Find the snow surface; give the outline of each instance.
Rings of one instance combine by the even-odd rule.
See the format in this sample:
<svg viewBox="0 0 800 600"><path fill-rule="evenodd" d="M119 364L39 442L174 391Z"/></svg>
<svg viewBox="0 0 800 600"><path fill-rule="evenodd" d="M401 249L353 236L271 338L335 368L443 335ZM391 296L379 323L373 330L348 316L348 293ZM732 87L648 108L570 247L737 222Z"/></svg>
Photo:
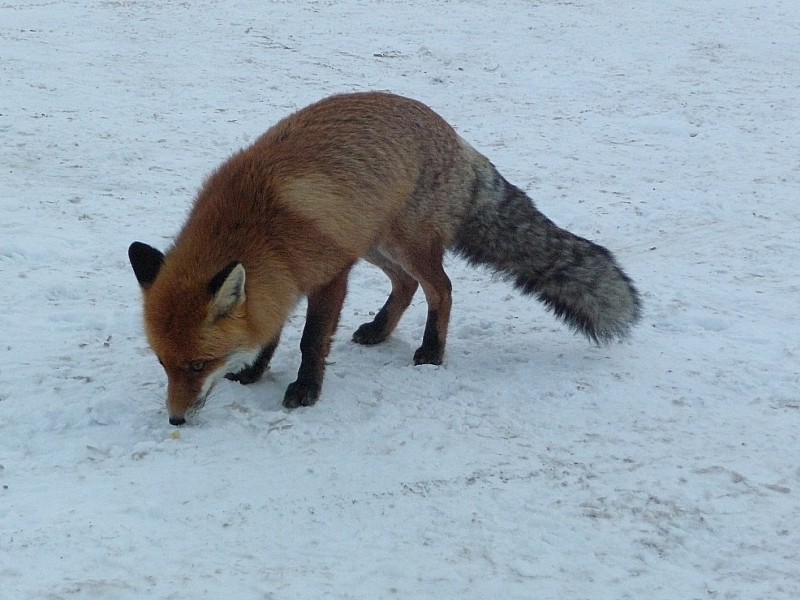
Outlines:
<svg viewBox="0 0 800 600"><path fill-rule="evenodd" d="M737 599L800 599L800 275L800 4L792 0L644 0L640 2L528 0L379 1L5 1L0 4L0 597L4 599L140 598ZM426 313L421 293L390 342L370 349L349 343L349 334L383 303L389 284L380 272L366 265L355 269L320 403L287 413L279 402L299 363L302 306L288 325L268 378L248 389L226 381L191 426L170 428L164 408L165 379L142 334L139 291L125 255L135 238L164 247L180 226L197 187L216 165L289 112L334 92L385 88L420 99L438 110L557 223L612 248L643 294L646 315L630 340L598 349L570 332L537 304L486 273L450 260L455 303L445 366L412 367Z"/></svg>

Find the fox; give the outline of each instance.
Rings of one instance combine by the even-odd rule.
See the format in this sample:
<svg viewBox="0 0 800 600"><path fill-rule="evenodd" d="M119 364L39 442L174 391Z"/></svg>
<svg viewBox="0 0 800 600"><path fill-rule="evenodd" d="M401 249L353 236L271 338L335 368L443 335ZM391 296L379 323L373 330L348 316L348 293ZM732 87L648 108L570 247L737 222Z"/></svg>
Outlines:
<svg viewBox="0 0 800 600"><path fill-rule="evenodd" d="M372 320L355 329L352 342L375 346L389 338L421 285L428 308L421 344L412 357L414 365L442 365L452 305L452 284L442 265L446 252L465 258L468 264L486 267L527 295L534 296L567 325L598 345L626 337L641 315L641 301L637 289L607 248L559 227L538 210L529 195L503 178L491 161L465 141L446 120L422 102L387 92L359 92L330 96L289 115L223 163L202 184L182 228L166 252L139 241L130 244L127 255L142 293L144 328L147 340L167 376L166 404L170 425L181 426L203 406L212 389L223 378L244 384L257 382L268 367L288 317L303 298L307 301L297 377L286 389L282 405L287 409L315 405L320 395L328 356L347 290L348 276L354 264L363 259L383 270L392 285L389 296Z"/></svg>

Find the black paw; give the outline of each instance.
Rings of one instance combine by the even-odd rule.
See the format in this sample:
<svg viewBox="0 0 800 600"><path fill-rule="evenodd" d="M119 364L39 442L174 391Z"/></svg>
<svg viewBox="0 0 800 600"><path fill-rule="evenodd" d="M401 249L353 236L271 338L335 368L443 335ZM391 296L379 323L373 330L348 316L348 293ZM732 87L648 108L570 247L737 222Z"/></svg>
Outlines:
<svg viewBox="0 0 800 600"><path fill-rule="evenodd" d="M310 383L295 381L288 386L284 396L283 406L290 409L305 406L313 406L317 401L320 394L320 385L315 383Z"/></svg>
<svg viewBox="0 0 800 600"><path fill-rule="evenodd" d="M422 346L414 353L414 364L417 365L429 364L434 365L441 365L443 361L443 352L438 348L434 348Z"/></svg>
<svg viewBox="0 0 800 600"><path fill-rule="evenodd" d="M252 364L235 373L229 373L224 376L231 381L237 381L244 385L252 384L260 380L263 374L267 369L278 342L277 339L263 347L256 359Z"/></svg>
<svg viewBox="0 0 800 600"><path fill-rule="evenodd" d="M373 321L362 325L356 330L352 337L353 342L364 345L374 345L385 341L388 336L383 330L383 327Z"/></svg>
<svg viewBox="0 0 800 600"><path fill-rule="evenodd" d="M244 368L244 369L236 373L226 373L225 378L229 380L238 382L243 385L248 385L259 381L264 371L264 368L259 368L255 365Z"/></svg>

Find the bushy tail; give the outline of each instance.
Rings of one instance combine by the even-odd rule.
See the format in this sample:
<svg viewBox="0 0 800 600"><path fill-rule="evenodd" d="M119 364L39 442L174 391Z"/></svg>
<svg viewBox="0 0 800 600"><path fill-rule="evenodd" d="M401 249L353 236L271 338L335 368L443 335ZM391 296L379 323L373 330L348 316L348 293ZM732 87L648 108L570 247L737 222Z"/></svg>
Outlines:
<svg viewBox="0 0 800 600"><path fill-rule="evenodd" d="M502 177L491 164L487 161L476 168L476 178L472 191L472 206L456 236L453 250L471 263L487 266L513 282L523 293L533 294L570 326L597 343L605 343L626 335L640 316L640 300L637 290L606 248L560 228L538 211L529 197Z"/></svg>

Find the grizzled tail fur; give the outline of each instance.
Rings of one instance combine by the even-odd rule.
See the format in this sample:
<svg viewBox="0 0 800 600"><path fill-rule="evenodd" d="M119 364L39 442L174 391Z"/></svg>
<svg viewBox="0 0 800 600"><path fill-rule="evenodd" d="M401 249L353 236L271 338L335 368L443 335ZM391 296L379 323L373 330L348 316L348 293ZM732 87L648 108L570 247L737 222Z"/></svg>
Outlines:
<svg viewBox="0 0 800 600"><path fill-rule="evenodd" d="M640 301L638 293L631 280L622 270L608 249L558 227L538 210L526 194L503 178L489 162L475 166L476 178L473 185L471 200L473 204L458 232L452 249L471 263L488 266L513 283L525 294L534 294L558 317L596 343L606 343L626 335L640 316Z"/></svg>

